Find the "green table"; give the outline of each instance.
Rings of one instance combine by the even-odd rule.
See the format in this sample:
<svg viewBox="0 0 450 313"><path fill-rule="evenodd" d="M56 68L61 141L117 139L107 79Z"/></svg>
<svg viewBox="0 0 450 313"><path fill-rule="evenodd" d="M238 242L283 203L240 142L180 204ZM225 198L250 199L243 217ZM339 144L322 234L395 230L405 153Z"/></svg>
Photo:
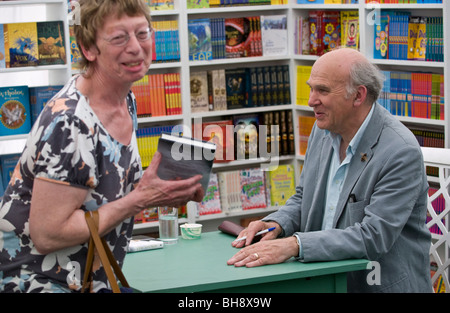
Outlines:
<svg viewBox="0 0 450 313"><path fill-rule="evenodd" d="M226 263L238 250L230 245L234 238L220 232L203 233L201 239L193 240L185 240L180 238L177 244L167 245L162 249L144 251L126 254L123 271L130 285L138 291L143 292L252 292L314 292L346 292L346 272L365 269L369 261L364 260L348 260L327 262L304 263L291 259L284 263L251 268L229 266Z"/></svg>

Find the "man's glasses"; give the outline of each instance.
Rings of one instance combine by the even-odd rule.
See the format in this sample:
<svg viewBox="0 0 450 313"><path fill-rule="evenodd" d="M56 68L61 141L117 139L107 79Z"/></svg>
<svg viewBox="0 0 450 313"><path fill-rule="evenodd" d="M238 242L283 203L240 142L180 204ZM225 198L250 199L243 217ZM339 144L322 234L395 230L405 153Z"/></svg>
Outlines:
<svg viewBox="0 0 450 313"><path fill-rule="evenodd" d="M129 33L124 33L119 35L118 35L111 38L104 38L104 40L115 46L124 46L129 42L130 38L131 38ZM153 30L152 28L146 28L145 30L141 30L136 33L135 34L136 39L140 42L144 42L149 40L152 36Z"/></svg>

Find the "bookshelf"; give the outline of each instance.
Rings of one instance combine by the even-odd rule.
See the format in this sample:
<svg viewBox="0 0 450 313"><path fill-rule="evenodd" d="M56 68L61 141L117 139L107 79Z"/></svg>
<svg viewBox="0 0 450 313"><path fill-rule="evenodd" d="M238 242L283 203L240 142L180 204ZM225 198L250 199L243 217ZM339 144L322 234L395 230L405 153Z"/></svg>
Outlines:
<svg viewBox="0 0 450 313"><path fill-rule="evenodd" d="M440 16L445 17L450 16L450 4L447 0L440 4L367 4L362 0L357 4L297 4L297 0L288 0L286 5L229 6L215 8L187 9L186 1L174 0L174 10L151 11L154 22L178 21L180 59L172 62L160 63L153 62L147 74L162 74L175 73L180 74L180 89L182 109L181 114L151 117L139 117L139 127L175 126L190 134L194 122L200 119L206 122L241 114L288 110L293 113L294 136L296 151L295 155L279 156L276 160L281 164L289 164L294 166L297 182L304 157L299 152L300 133L299 116L313 116L312 111L307 105L296 105L297 83L297 66L304 65L311 66L318 57L314 55L303 55L295 53L294 37L295 19L300 16L307 17L310 10L320 10L357 11L359 16L360 50L382 70L428 72L442 74L446 77L450 77L450 67L446 58L441 62L375 59L373 53L374 30L371 19L377 10L405 11L415 15L421 15L431 17ZM288 54L281 56L264 56L224 59L217 59L206 61L189 61L188 21L192 19L223 17L245 17L259 15L283 15L287 15L288 43ZM289 65L290 72L291 103L275 106L267 106L214 112L191 113L190 105L190 73L196 71L224 69L248 68L274 65ZM47 0L38 2L32 1L0 1L0 23L55 20L67 15L67 0ZM27 84L31 86L62 84L71 76L70 62L66 65L9 69L0 69L0 86ZM278 209L273 207L228 214L224 213L195 217L195 205L189 203L188 208L188 218L181 221L198 222L204 224L204 230L214 230L225 219L238 220L243 217L264 215ZM398 118L409 127L432 129L444 133L444 147L450 148L449 100L445 99L444 114L446 119L442 120L400 116ZM255 167L268 160L263 158L248 160L240 160L214 164L213 172ZM0 138L0 154L14 153L22 149L26 136L16 137ZM449 55L450 32L448 19L443 18L444 55ZM135 232L140 233L157 230L157 221L135 225ZM444 90L446 94L450 93L450 79L445 79ZM66 29L66 38L70 38Z"/></svg>
<svg viewBox="0 0 450 313"><path fill-rule="evenodd" d="M68 21L61 17L67 16L67 0L45 0L37 2L31 1L4 1L0 2L0 24L32 22L58 21L63 20L64 24L64 34L66 51L70 51L69 44ZM21 67L9 68L0 68L0 87L28 85L26 86L31 87L54 85L62 85L71 77L70 54L66 54L66 64L56 65L45 65ZM13 135L9 136L0 136L0 156L21 153L26 141L26 135Z"/></svg>

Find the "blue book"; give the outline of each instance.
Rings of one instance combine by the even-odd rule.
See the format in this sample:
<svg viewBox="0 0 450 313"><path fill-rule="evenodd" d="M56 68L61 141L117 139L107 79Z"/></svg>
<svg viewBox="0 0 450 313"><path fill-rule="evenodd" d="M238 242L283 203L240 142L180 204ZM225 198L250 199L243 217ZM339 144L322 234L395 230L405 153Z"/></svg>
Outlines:
<svg viewBox="0 0 450 313"><path fill-rule="evenodd" d="M63 85L57 86L45 86L35 87L29 88L30 101L31 121L31 125L33 125L46 104L55 95L62 89Z"/></svg>
<svg viewBox="0 0 450 313"><path fill-rule="evenodd" d="M20 155L16 154L12 155L5 155L0 157L1 168L1 172L3 188L6 189L13 174L15 168L20 157Z"/></svg>
<svg viewBox="0 0 450 313"><path fill-rule="evenodd" d="M212 58L211 30L209 17L202 19L197 19L189 20L188 25L189 54L189 60L196 61L211 60Z"/></svg>
<svg viewBox="0 0 450 313"><path fill-rule="evenodd" d="M31 119L29 99L29 91L27 86L17 86L15 87L4 87L0 88L0 136L23 134L27 134L31 128Z"/></svg>

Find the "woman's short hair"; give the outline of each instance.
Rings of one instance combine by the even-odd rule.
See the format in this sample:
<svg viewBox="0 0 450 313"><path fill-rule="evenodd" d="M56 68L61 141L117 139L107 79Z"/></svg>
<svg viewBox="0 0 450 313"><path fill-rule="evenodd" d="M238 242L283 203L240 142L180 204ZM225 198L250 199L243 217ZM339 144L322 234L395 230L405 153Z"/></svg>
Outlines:
<svg viewBox="0 0 450 313"><path fill-rule="evenodd" d="M74 25L74 34L82 56L80 63L80 67L82 71L87 72L91 62L84 57L80 45L82 45L86 50L96 46L97 30L101 28L106 18L115 15L120 19L124 14L130 16L138 16L143 15L151 25L150 9L146 1L142 0L78 0L80 7L79 17L80 19L80 23Z"/></svg>

